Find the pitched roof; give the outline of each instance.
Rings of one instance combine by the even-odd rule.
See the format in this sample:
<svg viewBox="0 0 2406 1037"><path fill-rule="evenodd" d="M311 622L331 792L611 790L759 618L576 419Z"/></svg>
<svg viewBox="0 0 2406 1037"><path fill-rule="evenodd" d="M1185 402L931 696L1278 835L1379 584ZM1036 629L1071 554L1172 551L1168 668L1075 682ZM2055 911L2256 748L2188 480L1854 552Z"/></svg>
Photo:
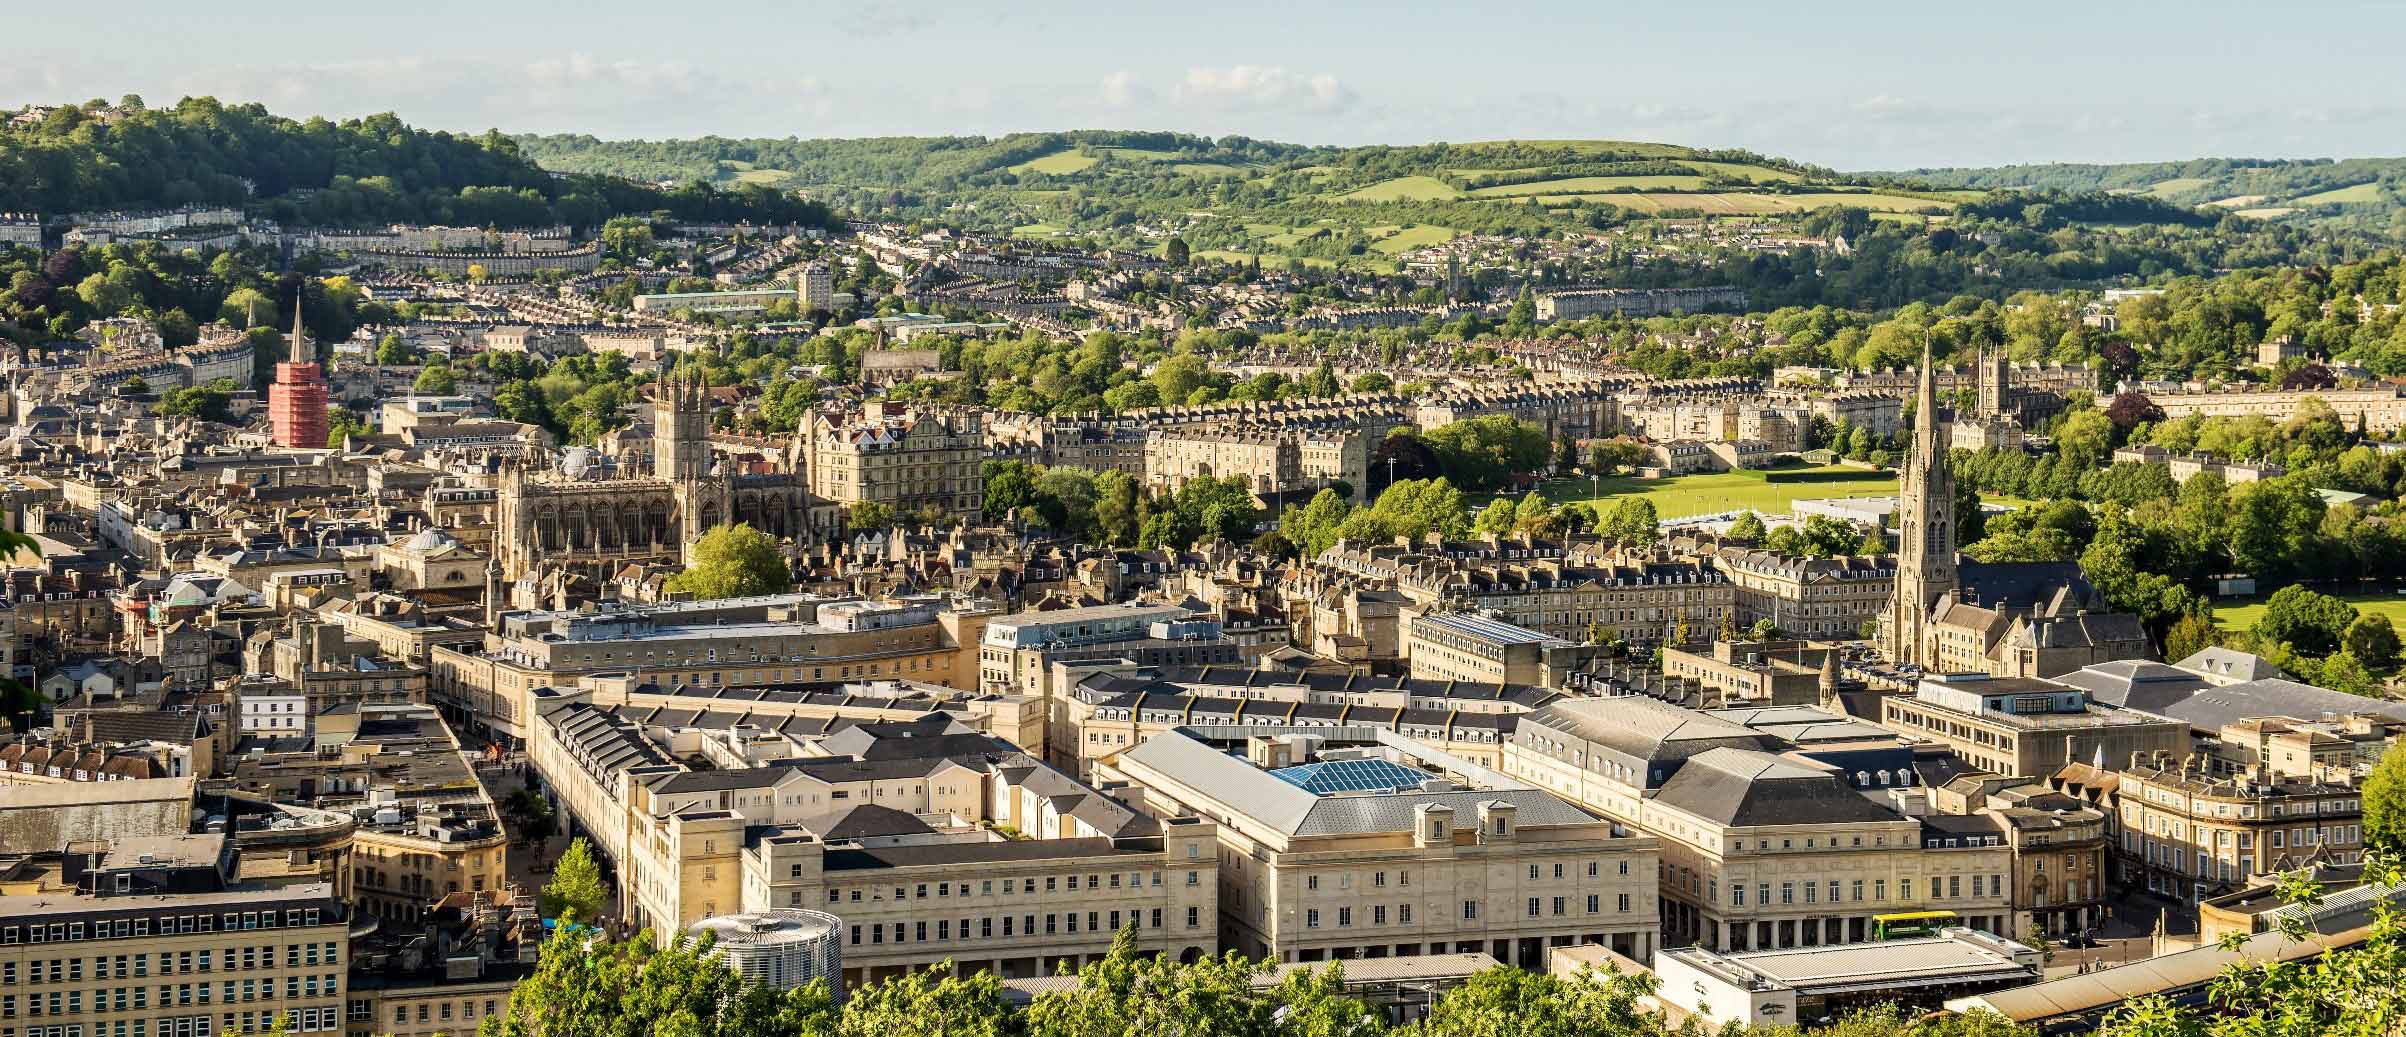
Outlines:
<svg viewBox="0 0 2406 1037"><path fill-rule="evenodd" d="M1767 752L1717 747L1695 756L1661 788L1657 801L1732 827L1784 825L1794 826L1903 820L1902 816L1877 804L1850 787L1834 773Z"/></svg>

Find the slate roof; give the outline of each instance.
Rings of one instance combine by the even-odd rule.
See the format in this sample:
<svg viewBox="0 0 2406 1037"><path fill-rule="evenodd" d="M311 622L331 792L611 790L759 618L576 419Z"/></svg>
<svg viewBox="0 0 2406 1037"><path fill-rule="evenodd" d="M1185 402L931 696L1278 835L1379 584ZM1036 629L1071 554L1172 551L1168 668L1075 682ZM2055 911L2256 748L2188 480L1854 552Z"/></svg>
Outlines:
<svg viewBox="0 0 2406 1037"><path fill-rule="evenodd" d="M1766 752L1716 747L1694 757L1657 793L1657 801L1727 826L1796 826L1903 820L1902 816L1869 800L1831 772Z"/></svg>
<svg viewBox="0 0 2406 1037"><path fill-rule="evenodd" d="M2254 718L2277 715L2310 720L2326 713L2366 712L2406 722L2406 702L2368 698L2278 678L2251 681L2224 687L2207 687L2185 699L2155 711L2189 724L2194 730L2215 731L2228 724Z"/></svg>
<svg viewBox="0 0 2406 1037"><path fill-rule="evenodd" d="M1582 824L1597 821L1595 816L1542 790L1526 786L1440 792L1405 792L1390 794L1320 796L1278 778L1238 758L1222 753L1187 732L1173 730L1156 736L1127 751L1126 757L1172 776L1268 826L1294 836L1308 836L1405 831L1416 825L1416 810L1426 804L1450 808L1459 816L1476 816L1481 804L1499 801L1515 805L1520 826Z"/></svg>
<svg viewBox="0 0 2406 1037"><path fill-rule="evenodd" d="M814 816L803 820L800 825L816 834L826 843L873 837L925 834L934 831L930 826L911 813L873 804L856 804L847 809Z"/></svg>
<svg viewBox="0 0 2406 1037"><path fill-rule="evenodd" d="M1644 696L1567 699L1551 703L1528 716L1527 721L1646 760L1685 759L1716 747L1768 749L1777 743L1775 738L1729 720Z"/></svg>
<svg viewBox="0 0 2406 1037"><path fill-rule="evenodd" d="M2088 691L2093 700L2111 705L2157 713L2210 684L2196 673L2163 663L2132 659L2100 663L2054 678L2059 682Z"/></svg>

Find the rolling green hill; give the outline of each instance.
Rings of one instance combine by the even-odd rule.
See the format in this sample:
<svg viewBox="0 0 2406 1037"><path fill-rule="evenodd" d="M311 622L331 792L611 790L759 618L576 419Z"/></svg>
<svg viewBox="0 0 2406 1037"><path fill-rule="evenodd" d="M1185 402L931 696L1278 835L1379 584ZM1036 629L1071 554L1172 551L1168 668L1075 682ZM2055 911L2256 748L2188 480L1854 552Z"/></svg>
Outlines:
<svg viewBox="0 0 2406 1037"><path fill-rule="evenodd" d="M679 141L604 141L585 136L515 137L521 151L546 167L567 172L722 184L764 184L796 189L846 212L940 218L1025 237L1085 237L1129 247L1157 247L1162 235L1141 230L1173 225L1197 250L1339 263L1374 270L1394 269L1395 255L1463 233L1542 235L1668 217L1783 217L1831 206L1858 207L1910 222L1940 216L1981 191L1935 192L1745 152L1613 140L1510 140L1397 147L1332 148L1166 133L1084 131L972 137L837 140L704 138Z"/></svg>
<svg viewBox="0 0 2406 1037"><path fill-rule="evenodd" d="M1932 186L1988 190L2042 188L2141 194L2184 205L2216 205L2256 217L2322 226L2364 230L2395 237L2406 236L2406 158L2282 160L2206 159L2176 162L2113 164L2066 163L1975 168L1917 169L1877 175L1919 181Z"/></svg>

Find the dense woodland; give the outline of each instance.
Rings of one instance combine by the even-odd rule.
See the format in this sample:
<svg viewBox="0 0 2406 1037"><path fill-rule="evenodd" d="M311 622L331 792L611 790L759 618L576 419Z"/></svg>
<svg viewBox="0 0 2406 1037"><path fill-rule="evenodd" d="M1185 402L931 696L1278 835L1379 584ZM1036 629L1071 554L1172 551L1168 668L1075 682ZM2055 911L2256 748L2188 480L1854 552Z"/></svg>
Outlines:
<svg viewBox="0 0 2406 1037"><path fill-rule="evenodd" d="M2115 164L2060 163L1979 168L1936 168L1911 170L1893 175L1942 187L1977 189L2047 188L2075 192L2113 191L2139 194L2191 206L2249 198L2248 204L2229 203L2226 207L2294 208L2283 219L2376 232L2394 240L2406 239L2406 158L2314 159L2275 160L2217 158L2167 162Z"/></svg>
<svg viewBox="0 0 2406 1037"><path fill-rule="evenodd" d="M516 140L493 131L477 137L414 129L390 114L337 122L315 117L302 121L276 116L257 104L227 106L211 98L186 98L171 109L146 109L132 96L113 106L98 102L59 108L32 126L0 125L0 210L57 215L76 211L139 210L205 203L235 206L294 225L359 226L396 222L518 228L564 225L589 231L613 215L661 212L682 220L828 223L826 208L768 187L689 185L670 192L610 176L552 174L520 154Z"/></svg>

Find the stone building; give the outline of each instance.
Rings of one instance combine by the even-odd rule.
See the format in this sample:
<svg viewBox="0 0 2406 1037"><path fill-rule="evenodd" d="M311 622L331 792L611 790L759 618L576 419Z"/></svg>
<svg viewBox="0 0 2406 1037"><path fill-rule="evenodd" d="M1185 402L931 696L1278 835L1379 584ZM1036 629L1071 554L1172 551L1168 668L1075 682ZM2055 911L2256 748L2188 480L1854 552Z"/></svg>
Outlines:
<svg viewBox="0 0 2406 1037"><path fill-rule="evenodd" d="M826 526L838 525L855 504L883 504L900 513L926 510L961 519L981 514L985 449L982 417L974 412L942 412L874 401L858 414L812 413L798 437L814 515Z"/></svg>
<svg viewBox="0 0 2406 1037"><path fill-rule="evenodd" d="M691 546L713 526L744 522L774 537L801 537L810 526L806 489L798 474L732 475L712 461L708 439L711 403L708 380L671 376L654 386L652 458L650 475L593 474L584 455L573 452L557 470L537 471L515 464L500 475L495 547L504 580L516 581L546 569L565 570L599 581L628 563L688 563Z"/></svg>

